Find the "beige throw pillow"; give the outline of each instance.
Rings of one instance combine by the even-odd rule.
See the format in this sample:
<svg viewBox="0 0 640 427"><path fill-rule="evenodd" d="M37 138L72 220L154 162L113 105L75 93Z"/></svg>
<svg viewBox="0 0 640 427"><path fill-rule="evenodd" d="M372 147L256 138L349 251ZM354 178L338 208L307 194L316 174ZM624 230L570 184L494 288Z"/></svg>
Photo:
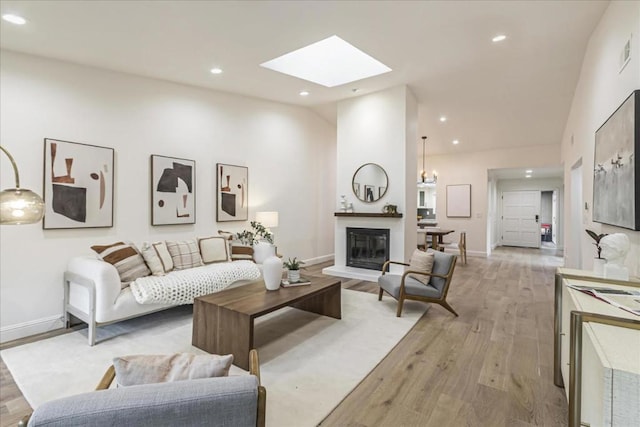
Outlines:
<svg viewBox="0 0 640 427"><path fill-rule="evenodd" d="M409 270L423 271L427 273L431 273L433 268L434 260L434 254L422 251L415 249L410 261ZM423 275L411 274L410 277L414 278L422 283L427 285L432 277Z"/></svg>
<svg viewBox="0 0 640 427"><path fill-rule="evenodd" d="M116 374L116 379L118 386L127 386L205 378L228 376L229 370L233 360L233 355L198 355L186 353L179 353L171 355L134 355L113 358L113 363Z"/></svg>
<svg viewBox="0 0 640 427"><path fill-rule="evenodd" d="M166 241L166 245L171 256L173 263L174 269L179 270L187 269L201 266L203 265L201 256L196 243L193 239L186 241L177 241L179 242Z"/></svg>
<svg viewBox="0 0 640 427"><path fill-rule="evenodd" d="M165 243L166 242L159 242L151 244L162 264L165 273L171 272L174 268L174 264L170 253Z"/></svg>
<svg viewBox="0 0 640 427"><path fill-rule="evenodd" d="M204 264L223 262L229 261L230 259L228 251L228 242L224 237L219 236L215 237L199 238L198 243L201 257Z"/></svg>
<svg viewBox="0 0 640 427"><path fill-rule="evenodd" d="M161 261L157 254L156 250L148 242L144 242L140 250L144 260L154 276L161 276L165 275L165 271Z"/></svg>
<svg viewBox="0 0 640 427"><path fill-rule="evenodd" d="M110 245L95 245L90 247L98 254L101 259L113 265L117 270L120 277L122 288L126 288L133 281L140 277L150 276L151 272L145 263L143 258L133 245L122 242L117 242Z"/></svg>

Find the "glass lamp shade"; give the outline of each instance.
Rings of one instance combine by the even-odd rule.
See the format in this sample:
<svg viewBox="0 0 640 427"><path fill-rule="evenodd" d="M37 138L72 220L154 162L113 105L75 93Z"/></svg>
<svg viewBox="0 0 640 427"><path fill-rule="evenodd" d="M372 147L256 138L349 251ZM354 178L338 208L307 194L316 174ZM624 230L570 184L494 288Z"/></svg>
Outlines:
<svg viewBox="0 0 640 427"><path fill-rule="evenodd" d="M39 222L43 217L45 204L41 197L35 193L27 189L16 188L18 189L9 189L3 190L0 194L0 224L5 225L14 225L29 224Z"/></svg>

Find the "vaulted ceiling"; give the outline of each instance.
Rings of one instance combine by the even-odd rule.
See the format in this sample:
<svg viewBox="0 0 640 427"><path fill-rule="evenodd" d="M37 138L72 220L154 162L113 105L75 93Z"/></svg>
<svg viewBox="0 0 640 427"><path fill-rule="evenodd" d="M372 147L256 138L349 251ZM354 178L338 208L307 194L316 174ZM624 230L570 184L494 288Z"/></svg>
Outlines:
<svg viewBox="0 0 640 427"><path fill-rule="evenodd" d="M591 33L609 3L605 1L65 1L1 1L1 13L17 13L29 21L21 27L1 21L0 48L238 94L308 107L334 122L336 101L406 83L420 104L419 133L429 135L429 154L560 143L584 54ZM339 36L392 68L392 72L330 89L260 67L260 63L333 35ZM490 39L497 34L506 34L508 39L496 44ZM223 68L223 74L213 75L208 71L213 67ZM310 96L300 97L300 90L309 90ZM448 120L443 123L438 120L443 114Z"/></svg>

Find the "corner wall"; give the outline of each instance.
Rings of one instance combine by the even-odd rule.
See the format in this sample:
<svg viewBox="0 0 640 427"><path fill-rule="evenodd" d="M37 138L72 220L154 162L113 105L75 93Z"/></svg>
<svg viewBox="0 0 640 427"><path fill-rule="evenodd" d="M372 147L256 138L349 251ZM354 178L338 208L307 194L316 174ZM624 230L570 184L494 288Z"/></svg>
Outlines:
<svg viewBox="0 0 640 427"><path fill-rule="evenodd" d="M333 251L333 212L335 208L335 162L336 128L308 109L45 59L6 51L0 51L0 135L3 146L15 157L20 171L21 185L42 195L43 171L43 138L50 138L115 148L115 168L114 228L97 229L43 230L41 224L21 226L2 226L0 237L0 341L6 341L60 327L63 301L62 275L68 260L73 256L92 253L90 245L126 240L136 243L169 239L185 239L216 234L218 229L240 231L249 225L245 222L215 223L215 172L216 162L249 167L249 220L260 210L279 211L279 227L274 230L279 253L313 262L331 259ZM151 153L196 160L196 225L150 226L150 184L149 157ZM0 182L2 188L14 187L12 169L3 155Z"/></svg>
<svg viewBox="0 0 640 427"><path fill-rule="evenodd" d="M608 7L589 40L564 133L562 143L562 158L564 165L566 188L571 188L571 167L581 160L582 168L582 199L589 207L573 217L569 208L565 212L565 224L569 225L572 221L581 223L576 237L571 234L569 227L565 227L565 262L568 258L578 259L572 255L577 251L582 255L582 265L570 267L592 269L595 250L591 240L583 230L588 229L605 233L623 233L629 236L631 243L631 249L627 256L626 263L631 275L640 276L640 232L592 222L593 179L595 132L635 89L640 89L640 2L612 1ZM621 72L619 69L619 55L625 43L631 35L631 60ZM571 206L572 193L568 190L565 194L565 207Z"/></svg>

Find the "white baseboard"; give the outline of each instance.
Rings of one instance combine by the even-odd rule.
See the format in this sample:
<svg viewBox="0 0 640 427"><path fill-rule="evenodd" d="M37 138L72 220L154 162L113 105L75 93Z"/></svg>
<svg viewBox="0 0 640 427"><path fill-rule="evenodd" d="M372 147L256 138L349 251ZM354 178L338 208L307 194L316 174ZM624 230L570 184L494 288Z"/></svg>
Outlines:
<svg viewBox="0 0 640 427"><path fill-rule="evenodd" d="M48 317L0 328L0 343L3 343L54 330L64 328L63 318L59 315Z"/></svg>
<svg viewBox="0 0 640 427"><path fill-rule="evenodd" d="M334 258L334 254L330 254L326 255L313 258L303 260L305 264L306 265L312 265L321 263L329 261L332 261Z"/></svg>

